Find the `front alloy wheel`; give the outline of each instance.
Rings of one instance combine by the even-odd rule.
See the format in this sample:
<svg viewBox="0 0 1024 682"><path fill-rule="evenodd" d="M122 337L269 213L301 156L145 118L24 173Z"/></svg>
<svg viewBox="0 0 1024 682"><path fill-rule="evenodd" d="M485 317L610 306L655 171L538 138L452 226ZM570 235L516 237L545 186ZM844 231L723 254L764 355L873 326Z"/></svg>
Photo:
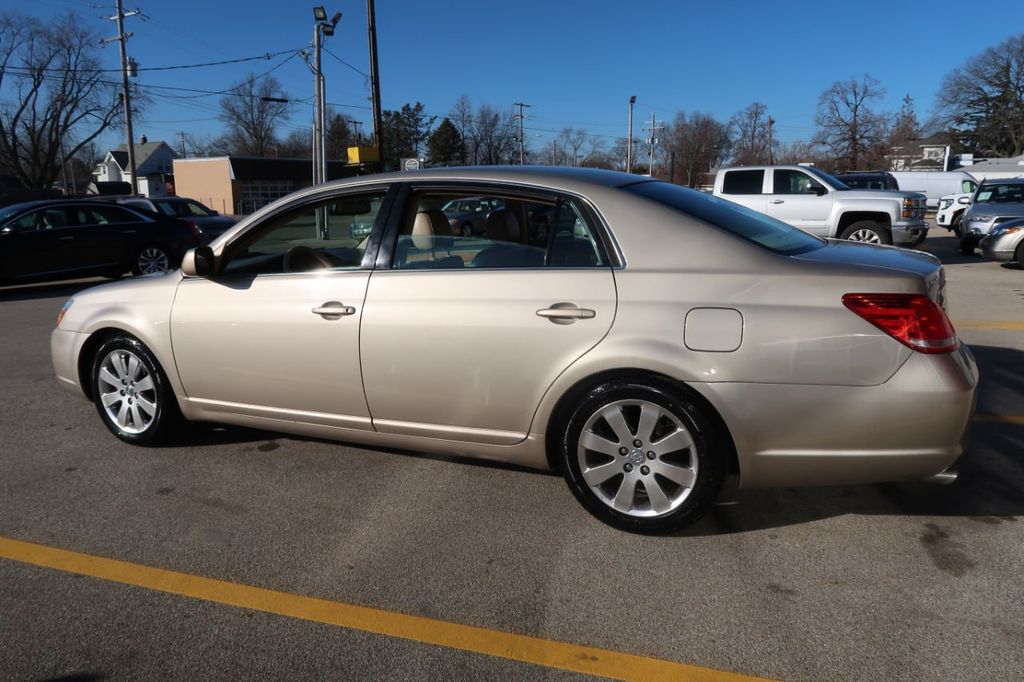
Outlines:
<svg viewBox="0 0 1024 682"><path fill-rule="evenodd" d="M120 439L133 444L150 445L166 442L178 431L183 421L176 399L161 368L149 349L135 338L125 335L117 335L103 342L94 355L91 376L91 393L98 412L105 426Z"/></svg>
<svg viewBox="0 0 1024 682"><path fill-rule="evenodd" d="M563 466L569 486L587 509L598 518L620 529L644 533L662 533L677 530L696 521L714 499L721 485L725 470L721 441L700 409L693 403L657 386L614 382L595 389L585 397L570 420L563 449Z"/></svg>

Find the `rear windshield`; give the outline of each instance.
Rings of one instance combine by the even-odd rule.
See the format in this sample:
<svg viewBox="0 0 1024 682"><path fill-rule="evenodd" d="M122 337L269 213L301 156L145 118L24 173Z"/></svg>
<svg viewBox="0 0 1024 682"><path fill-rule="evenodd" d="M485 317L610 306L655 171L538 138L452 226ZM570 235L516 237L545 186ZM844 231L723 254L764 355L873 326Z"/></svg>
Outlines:
<svg viewBox="0 0 1024 682"><path fill-rule="evenodd" d="M825 241L768 216L731 202L665 182L651 181L626 186L625 190L644 197L733 234L764 249L784 255L802 254L823 247Z"/></svg>

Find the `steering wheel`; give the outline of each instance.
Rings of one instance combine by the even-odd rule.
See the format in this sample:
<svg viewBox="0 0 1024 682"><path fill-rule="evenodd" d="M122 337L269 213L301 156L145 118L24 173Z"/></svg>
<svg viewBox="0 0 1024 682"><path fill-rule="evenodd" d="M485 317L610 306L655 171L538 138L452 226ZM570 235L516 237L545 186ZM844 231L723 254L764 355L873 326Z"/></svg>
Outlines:
<svg viewBox="0 0 1024 682"><path fill-rule="evenodd" d="M292 248L285 254L283 262L283 268L285 272L302 272L319 269L326 269L334 267L334 265L326 254L322 252L309 247L300 245Z"/></svg>

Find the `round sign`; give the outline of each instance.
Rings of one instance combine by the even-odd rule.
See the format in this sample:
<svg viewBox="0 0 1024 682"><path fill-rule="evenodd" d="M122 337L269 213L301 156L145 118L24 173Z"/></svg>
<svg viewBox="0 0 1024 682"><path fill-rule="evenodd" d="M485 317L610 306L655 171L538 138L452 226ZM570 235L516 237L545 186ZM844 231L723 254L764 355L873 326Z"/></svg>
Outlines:
<svg viewBox="0 0 1024 682"><path fill-rule="evenodd" d="M419 170L420 168L420 163L419 159L411 158L405 160L404 165L404 169L408 171Z"/></svg>

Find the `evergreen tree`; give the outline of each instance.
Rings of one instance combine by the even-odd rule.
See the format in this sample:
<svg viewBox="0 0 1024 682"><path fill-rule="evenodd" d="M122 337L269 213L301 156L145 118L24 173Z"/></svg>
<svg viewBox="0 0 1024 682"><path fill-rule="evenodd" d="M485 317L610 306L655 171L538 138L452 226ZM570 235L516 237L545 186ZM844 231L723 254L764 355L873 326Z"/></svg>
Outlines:
<svg viewBox="0 0 1024 682"><path fill-rule="evenodd" d="M431 164L441 166L464 165L466 161L466 149L461 135L456 127L448 118L444 118L442 122L430 136L427 143L428 155Z"/></svg>

